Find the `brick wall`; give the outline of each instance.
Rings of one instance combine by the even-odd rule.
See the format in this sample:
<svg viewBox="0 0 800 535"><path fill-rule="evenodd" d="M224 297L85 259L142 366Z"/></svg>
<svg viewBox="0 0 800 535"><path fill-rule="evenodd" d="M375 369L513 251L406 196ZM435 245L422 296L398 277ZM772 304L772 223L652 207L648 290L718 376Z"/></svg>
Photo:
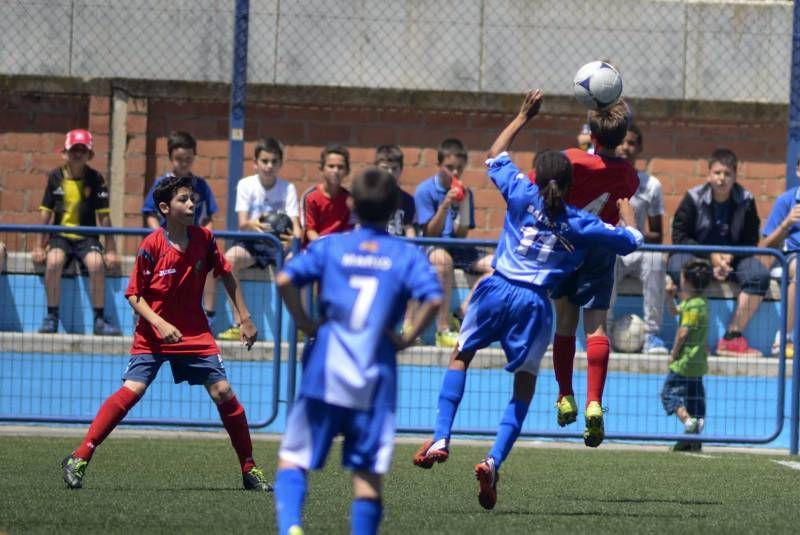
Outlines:
<svg viewBox="0 0 800 535"><path fill-rule="evenodd" d="M320 149L328 142L342 142L351 149L353 173L371 163L376 145L397 142L405 152L405 169L400 182L409 191L436 170L436 146L444 137L460 137L470 149L470 162L463 181L475 191L477 228L469 235L476 238L496 238L502 224L504 207L501 198L485 176L482 164L485 153L500 128L512 117L498 110L514 110L518 98L505 95L487 103L444 94L425 98L378 98L352 91L344 99L319 98L299 90L274 96L270 91L253 91L247 110L244 174L251 174L253 141L259 137L275 136L288 146L281 175L295 183L299 193L319 180L318 161ZM645 150L637 166L658 176L664 188L668 228L676 206L687 189L704 181L707 155L721 145L733 149L741 159L739 181L756 195L762 222L766 217L774 199L785 188L784 165L787 126L785 106L762 113L757 109L744 112L721 108L717 117L713 105L700 113L690 106L680 111L660 103L635 103L637 119L645 137ZM71 95L24 92L0 93L0 222L33 223L44 185L44 174L62 160L56 152L68 128L89 127L95 136L96 154L93 165L108 176L111 93L94 85L90 94ZM142 225L139 210L143 196L155 177L167 170L166 135L170 130L188 130L199 142L195 173L208 178L220 206L219 225L224 225L227 197L227 128L228 106L223 88L211 89L199 100L192 98L192 90L173 98L171 92L140 89L129 101L124 210L126 226ZM516 163L527 170L537 149L572 147L582 120L581 110L573 102L555 99L551 106L558 115L544 113L514 142Z"/></svg>

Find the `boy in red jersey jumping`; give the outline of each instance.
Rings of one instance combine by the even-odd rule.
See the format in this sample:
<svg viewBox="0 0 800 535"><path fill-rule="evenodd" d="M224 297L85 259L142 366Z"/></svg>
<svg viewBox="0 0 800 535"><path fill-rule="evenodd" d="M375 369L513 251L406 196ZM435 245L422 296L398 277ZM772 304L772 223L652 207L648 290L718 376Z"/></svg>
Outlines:
<svg viewBox="0 0 800 535"><path fill-rule="evenodd" d="M222 278L226 290L241 319L241 341L250 349L258 336L239 287L211 232L205 228L193 225L194 211L191 177L168 176L158 184L153 194L156 205L166 220L166 226L148 235L141 244L134 269L125 296L139 317L131 350L131 357L123 377L124 385L103 403L80 446L62 461L63 479L69 488L81 488L86 468L95 450L142 397L165 361L170 363L175 383L186 381L191 385L202 384L216 404L222 421L241 464L244 488L248 490L272 490L261 470L254 464L249 428L244 409L237 399L227 379L224 366L201 305L204 285L209 271Z"/></svg>
<svg viewBox="0 0 800 535"><path fill-rule="evenodd" d="M575 421L577 417L577 407L572 386L572 380L575 351L575 337L581 307L586 338L587 364L587 391L584 438L585 446L596 447L604 440L602 398L608 367L610 348L605 326L614 280L615 253L596 247L590 251L581 267L551 292L556 312L556 332L553 345L554 370L559 389L557 407L557 423L562 427ZM630 118L626 104L622 100L607 111L589 111L588 120L594 154L577 148L566 149L564 153L573 165L572 185L565 200L569 204L598 215L607 224L616 225L619 219L617 200L634 196L639 184L637 172L629 162L615 156L615 149L625 138Z"/></svg>

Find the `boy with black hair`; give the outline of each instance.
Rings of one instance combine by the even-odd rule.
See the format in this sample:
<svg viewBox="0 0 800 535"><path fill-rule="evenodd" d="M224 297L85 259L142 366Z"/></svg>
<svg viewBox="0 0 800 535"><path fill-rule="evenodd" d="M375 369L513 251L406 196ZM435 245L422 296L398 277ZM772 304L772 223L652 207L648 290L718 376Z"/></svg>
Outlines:
<svg viewBox="0 0 800 535"><path fill-rule="evenodd" d="M280 214L289 218L291 228L282 233L276 233L288 252L292 237L301 238L302 234L299 219L298 200L295 185L277 176L283 162L283 148L281 143L273 137L256 141L254 152L254 167L256 174L240 179L237 185L236 209L240 231L257 232L275 232L262 221L274 214ZM226 260L231 263L234 276L238 277L241 271L254 265L264 269L274 265L277 253L273 242L248 240L236 242L225 254ZM234 308L232 326L217 335L220 340L238 340L240 336L239 327L240 320Z"/></svg>
<svg viewBox="0 0 800 535"><path fill-rule="evenodd" d="M393 212L389 220L387 230L391 235L412 238L416 237L416 213L414 197L400 188L398 206ZM404 154L398 145L380 145L376 150L374 165L390 173L395 179L399 185L404 165Z"/></svg>
<svg viewBox="0 0 800 535"><path fill-rule="evenodd" d="M675 286L671 287L669 305L671 314L679 316L679 323L670 357L669 372L662 389L661 398L665 410L668 415L675 414L682 423L687 434L699 434L704 427L705 409L705 393L702 379L708 370L707 338L709 317L708 303L703 294L712 279L712 266L706 259L694 259L686 263L682 268L680 281L681 301L677 306L675 302ZM672 448L676 451L700 450L700 443L693 441L680 441Z"/></svg>
<svg viewBox="0 0 800 535"><path fill-rule="evenodd" d="M86 130L76 129L67 133L62 153L66 164L51 171L47 177L47 184L40 207L41 224L67 226L111 226L108 188L102 175L87 164L94 156L92 134ZM35 233L31 259L37 264L45 263L45 286L47 298L47 311L38 333L54 333L58 332L62 272L64 267L77 258L86 268L89 276L90 297L94 313L93 331L95 335L117 336L121 334L118 328L110 323L105 316L105 270L119 267L114 235L105 235L105 252L97 236L88 236L71 233L61 233L48 236L46 251L42 246L42 236Z"/></svg>
<svg viewBox="0 0 800 535"><path fill-rule="evenodd" d="M662 325L665 293L666 263L663 253L652 251L638 251L618 258L616 264L615 287L628 275L635 275L642 284L645 339L642 352L646 354L667 354L668 350L660 335ZM639 182L635 195L631 197L630 202L636 212L637 225L644 235L646 243L659 244L663 242L664 203L661 184L657 178L644 171L637 171ZM628 161L635 167L638 155L642 152L644 139L641 130L632 122L623 141L616 149L617 156ZM616 295L615 290L608 312L612 311Z"/></svg>
<svg viewBox="0 0 800 535"><path fill-rule="evenodd" d="M194 216L194 224L213 231L213 216L218 210L212 191L205 179L192 173L192 167L197 154L197 142L190 133L182 131L171 131L167 138L168 157L172 167L170 171L158 177L153 184L145 197L141 211L147 227L154 229L160 228L166 221L159 210L153 195L158 184L166 178L172 176L191 178L191 183L193 192ZM215 302L216 286L213 277L209 277L203 299L207 317L212 321L215 315Z"/></svg>
<svg viewBox="0 0 800 535"><path fill-rule="evenodd" d="M734 152L728 149L715 149L709 159L706 183L690 189L683 197L674 215L672 227L672 242L677 245L757 246L759 239L760 220L754 195L736 182L738 161ZM769 271L755 255L735 255L715 252L707 255L712 265L714 279L721 282L731 279L737 282L741 288L733 316L729 320L725 333L718 342L716 350L717 355L754 357L763 355L761 351L750 346L743 333L747 325L761 303L769 287L770 277ZM667 271L673 284L678 284L682 266L697 255L682 252L673 254L668 258Z"/></svg>
<svg viewBox="0 0 800 535"><path fill-rule="evenodd" d="M442 140L437 153L438 172L418 185L414 196L418 223L422 236L437 238L466 238L470 229L475 228L473 192L460 182L459 178L463 173L468 160L468 153L463 143L454 137ZM454 284L454 267L460 267L475 274L486 275L491 273L492 255L481 256L481 251L474 247L450 247L432 246L427 249L429 259L436 269L443 287L445 305L439 311L436 324L436 346L450 348L455 347L458 339L458 326L451 326L450 302ZM464 303L458 313L463 317Z"/></svg>
<svg viewBox="0 0 800 535"><path fill-rule="evenodd" d="M435 314L442 301L441 289L435 274L423 253L415 246L389 235L386 230L389 215L396 206L399 188L391 174L379 169L369 169L357 175L353 183L353 200L361 226L353 231L313 241L304 253L290 260L276 281L287 308L309 341L305 346L303 358L304 366L298 398L289 413L280 449L275 491L278 530L281 535L302 533L302 511L307 489L307 471L323 467L334 436L343 433L342 464L351 471L355 497L351 510L351 531L358 534L377 533L382 513L382 477L389 469L394 442L397 373L396 352L409 346ZM301 305L300 287L319 281L322 324L313 323ZM399 336L392 330L404 313L405 304L411 297L421 303L412 330Z"/></svg>
<svg viewBox="0 0 800 535"><path fill-rule="evenodd" d="M191 385L204 385L216 406L240 462L244 488L248 490L272 490L252 456L252 444L245 412L228 382L222 359L201 306L201 297L207 274L221 277L229 297L243 319L241 341L249 350L255 341L257 334L239 287L212 234L208 229L194 225L194 205L191 177L170 176L161 181L154 191L154 199L167 225L149 235L141 243L132 275L125 296L139 317L134 335L130 360L123 375L123 385L103 403L79 447L62 461L63 479L69 488L81 489L86 468L96 449L142 397L164 363L169 361L175 383L186 381Z"/></svg>
<svg viewBox="0 0 800 535"><path fill-rule="evenodd" d="M352 226L350 209L348 205L349 191L342 186L342 181L350 173L350 157L349 152L344 146L337 144L329 144L321 151L319 168L322 174L323 181L315 186L308 189L302 196L301 224L305 233L305 242L311 242L325 235L349 230Z"/></svg>

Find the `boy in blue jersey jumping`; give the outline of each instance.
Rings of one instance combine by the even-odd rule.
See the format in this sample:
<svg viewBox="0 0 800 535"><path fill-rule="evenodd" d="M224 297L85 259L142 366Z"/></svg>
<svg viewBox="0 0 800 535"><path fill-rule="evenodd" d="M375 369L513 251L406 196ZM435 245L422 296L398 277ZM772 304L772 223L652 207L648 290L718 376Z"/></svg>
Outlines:
<svg viewBox="0 0 800 535"><path fill-rule="evenodd" d="M342 464L353 472L352 478L355 497L351 510L351 527L354 534L377 533L382 513L381 490L382 475L388 471L393 451L396 395L396 352L410 345L434 316L442 302L442 291L435 272L422 252L416 246L389 235L386 231L388 220L398 203L399 187L392 175L382 169L370 169L355 177L352 194L362 227L351 232L327 236L311 243L306 252L293 259L277 277L276 282L289 311L309 340L303 355L304 366L299 395L288 417L280 452L275 488L276 508L279 534L302 534L302 509L307 487L307 470L323 467L334 436L344 434ZM318 281L320 285L320 324L313 323L301 306L300 287ZM408 299L418 300L421 304L411 329L398 337L393 329L403 317Z"/></svg>
<svg viewBox="0 0 800 535"><path fill-rule="evenodd" d="M635 227L635 214L626 198L618 202L621 222L627 227L615 227L604 223L596 216L563 202L571 183L572 165L561 152L547 151L539 153L535 161L536 184L515 166L506 151L519 131L538 113L543 98L540 90L526 94L518 114L500 134L490 149L487 162L488 174L507 202L507 210L493 265L494 273L478 285L470 303L440 391L434 436L420 447L413 460L415 465L427 469L448 459L451 430L458 406L463 396L467 370L476 352L496 341L501 343L508 361L505 369L514 374L513 394L500 423L495 442L487 457L475 466L475 471L480 487L478 498L482 507L492 509L496 504L498 471L519 434L533 396L540 363L552 332L553 314L547 292L581 265L591 247L602 247L624 255L636 250L643 241L642 235Z"/></svg>

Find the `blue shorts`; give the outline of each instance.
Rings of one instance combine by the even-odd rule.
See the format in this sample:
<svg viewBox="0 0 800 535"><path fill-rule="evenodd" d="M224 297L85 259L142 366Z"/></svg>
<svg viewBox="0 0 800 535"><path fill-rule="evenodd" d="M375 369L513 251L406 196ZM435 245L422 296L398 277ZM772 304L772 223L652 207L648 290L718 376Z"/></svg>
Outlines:
<svg viewBox="0 0 800 535"><path fill-rule="evenodd" d="M533 287L511 281L496 272L477 285L471 299L459 334L458 347L461 351L470 351L484 348L496 341L500 342L508 361L504 369L513 373L524 371L537 375L541 361L552 335L553 315L550 302L543 290L538 290Z"/></svg>
<svg viewBox="0 0 800 535"><path fill-rule="evenodd" d="M287 419L284 434L279 452L279 459L292 463L306 470L323 468L333 440L339 434L344 436L342 455L342 465L350 470L381 474L388 473L393 452L396 423L394 411L387 408L382 409L378 408L367 411L347 408L330 404L320 400L305 397L301 395L292 407Z"/></svg>
<svg viewBox="0 0 800 535"><path fill-rule="evenodd" d="M698 418L704 418L706 413L705 392L702 377L687 377L670 371L665 381L661 394L661 398L662 404L667 414L671 415L675 413L676 409L682 406L685 407L690 416Z"/></svg>
<svg viewBox="0 0 800 535"><path fill-rule="evenodd" d="M169 361L175 384L185 381L192 385L210 385L227 379L221 355L204 356L160 355L138 354L131 357L122 378L123 381L128 380L136 381L149 385L155 379L160 368L164 362Z"/></svg>
<svg viewBox="0 0 800 535"><path fill-rule="evenodd" d="M616 255L600 248L592 248L579 268L560 283L550 294L553 299L559 299L566 296L572 304L582 308L598 310L608 310L613 289Z"/></svg>

